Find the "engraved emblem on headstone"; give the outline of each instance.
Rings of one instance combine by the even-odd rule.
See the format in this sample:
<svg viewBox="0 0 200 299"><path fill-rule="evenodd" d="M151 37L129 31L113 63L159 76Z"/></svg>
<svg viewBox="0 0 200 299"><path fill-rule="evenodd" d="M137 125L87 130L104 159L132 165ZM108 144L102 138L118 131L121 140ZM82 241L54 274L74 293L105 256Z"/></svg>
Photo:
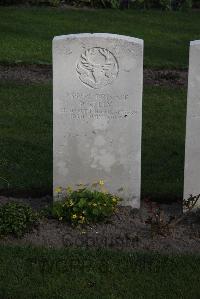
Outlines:
<svg viewBox="0 0 200 299"><path fill-rule="evenodd" d="M99 47L94 47L89 49L88 49L81 55L76 67L77 72L80 80L87 86L96 89L102 88L102 87L112 83L117 77L119 69L117 60L113 54L107 49Z"/></svg>

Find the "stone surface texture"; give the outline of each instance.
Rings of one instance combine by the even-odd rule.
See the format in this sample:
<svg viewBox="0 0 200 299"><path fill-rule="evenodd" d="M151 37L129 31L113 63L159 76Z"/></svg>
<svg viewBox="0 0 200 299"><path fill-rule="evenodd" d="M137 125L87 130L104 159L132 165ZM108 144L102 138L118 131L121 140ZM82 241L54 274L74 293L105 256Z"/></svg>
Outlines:
<svg viewBox="0 0 200 299"><path fill-rule="evenodd" d="M53 93L54 101L53 112L54 116L53 123L54 188L58 186L64 187L71 186L75 188L79 184L90 185L99 180L103 180L107 190L123 198L123 203L139 209L140 203L141 159L142 100L143 78L143 41L136 38L111 34L95 33L97 34L77 34L55 37L53 41Z"/></svg>
<svg viewBox="0 0 200 299"><path fill-rule="evenodd" d="M188 83L187 111L186 139L185 154L185 162L184 185L184 198L187 199L191 193L193 195L198 195L200 192L200 40L198 41L192 41L190 44L189 72ZM198 206L200 206L200 202L198 202Z"/></svg>

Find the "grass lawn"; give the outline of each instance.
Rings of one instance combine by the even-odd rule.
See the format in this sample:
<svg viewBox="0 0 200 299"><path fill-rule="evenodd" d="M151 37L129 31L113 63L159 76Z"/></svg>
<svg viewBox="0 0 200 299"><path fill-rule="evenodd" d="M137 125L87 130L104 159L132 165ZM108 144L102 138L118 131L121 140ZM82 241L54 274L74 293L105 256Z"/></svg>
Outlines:
<svg viewBox="0 0 200 299"><path fill-rule="evenodd" d="M52 98L50 85L22 85L2 84L0 88L1 107L0 145L1 150L0 165L0 186L7 189L7 183L3 179L9 180L11 194L15 194L19 191L27 196L36 194L45 194L51 192L52 187Z"/></svg>
<svg viewBox="0 0 200 299"><path fill-rule="evenodd" d="M52 8L30 8L0 7L0 31L1 35L0 62L6 62L51 63L51 42L53 37L57 35L85 32L107 32L128 35L144 39L145 45L144 62L146 67L161 68L187 67L188 63L188 52L190 40L200 39L200 13L192 11L188 12L137 11L133 10L124 11L112 10L95 10L87 11L67 10Z"/></svg>
<svg viewBox="0 0 200 299"><path fill-rule="evenodd" d="M0 118L1 122L0 131L0 146L1 150L0 165L0 187L2 195L8 192L13 195L15 194L30 196L47 194L52 192L52 94L51 85L20 85L8 83L3 83L0 87L0 95L1 103ZM149 87L144 89L143 120L142 170L142 197L149 195L154 198L172 200L182 197L183 181L184 153L185 124L186 92L182 89L170 89L157 87L151 88ZM9 188L7 188L6 179L10 183Z"/></svg>
<svg viewBox="0 0 200 299"><path fill-rule="evenodd" d="M151 299L158 298L196 299L200 297L200 256L167 256L155 254L133 253L127 253L107 251L77 250L73 249L55 250L13 247L15 248L0 246L0 298L8 299L38 299L69 299L80 298L84 299L97 298L119 299L124 298L146 298Z"/></svg>

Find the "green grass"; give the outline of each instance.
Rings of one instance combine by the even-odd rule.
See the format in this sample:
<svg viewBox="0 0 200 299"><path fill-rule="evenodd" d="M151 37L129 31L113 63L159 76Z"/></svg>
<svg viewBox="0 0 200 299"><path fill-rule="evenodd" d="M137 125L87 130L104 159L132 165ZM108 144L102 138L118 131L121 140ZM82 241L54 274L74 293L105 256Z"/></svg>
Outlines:
<svg viewBox="0 0 200 299"><path fill-rule="evenodd" d="M9 188L4 180L0 179L0 188L2 194L23 195L28 196L48 194L52 192L52 91L50 85L22 85L3 83L0 87L0 95L1 103L0 118L1 122L0 131L0 146L1 150L0 165L0 177L9 181ZM182 197L183 181L184 151L185 125L186 94L185 90L179 89L155 88L145 88L144 92L143 117L142 172L142 198L149 195L154 198L172 200Z"/></svg>
<svg viewBox="0 0 200 299"><path fill-rule="evenodd" d="M154 198L169 201L173 199L182 198L183 185L184 167L185 130L186 108L186 91L183 89L172 89L155 87L153 88L144 88L143 111L143 127L142 150L142 196L151 196Z"/></svg>
<svg viewBox="0 0 200 299"><path fill-rule="evenodd" d="M188 58L189 40L200 39L199 27L200 29L200 21L199 12L185 12L139 11L131 10L127 11L109 10L79 11L48 8L32 8L0 7L0 31L1 35L0 62L6 62L51 63L51 42L53 37L57 35L85 32L107 32L128 35L144 39L145 43L144 62L146 67L187 67L188 63Z"/></svg>
<svg viewBox="0 0 200 299"><path fill-rule="evenodd" d="M29 192L33 195L42 194L51 192L52 178L52 102L51 89L49 85L39 85L33 86L25 85L21 86L8 84L2 84L0 90L1 107L0 118L1 125L0 134L0 146L1 150L0 165L0 177L5 179L9 182L11 194L17 194L19 190L21 194L29 195ZM7 185L5 181L0 178L0 186L7 189Z"/></svg>
<svg viewBox="0 0 200 299"><path fill-rule="evenodd" d="M49 298L53 299L88 298L105 298L109 299L134 298L140 299L145 298L160 299L158 298L196 299L200 297L200 256L171 256L156 254L132 253L127 253L97 250L98 251L74 249L57 250L11 247L4 247L0 246L0 298L8 299L44 299Z"/></svg>

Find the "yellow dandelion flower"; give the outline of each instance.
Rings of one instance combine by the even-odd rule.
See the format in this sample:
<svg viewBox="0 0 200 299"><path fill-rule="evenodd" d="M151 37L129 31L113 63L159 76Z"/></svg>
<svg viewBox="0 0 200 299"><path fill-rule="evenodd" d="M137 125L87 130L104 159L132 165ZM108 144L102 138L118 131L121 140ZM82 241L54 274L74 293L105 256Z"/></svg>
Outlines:
<svg viewBox="0 0 200 299"><path fill-rule="evenodd" d="M61 193L62 192L62 188L59 186L58 185L55 189L55 193Z"/></svg>
<svg viewBox="0 0 200 299"><path fill-rule="evenodd" d="M71 193L73 190L71 186L68 186L66 189L67 194L68 193Z"/></svg>
<svg viewBox="0 0 200 299"><path fill-rule="evenodd" d="M75 215L74 213L72 216L72 219L76 219L77 217L76 213Z"/></svg>
<svg viewBox="0 0 200 299"><path fill-rule="evenodd" d="M117 201L117 199L116 198L112 198L112 200L115 204Z"/></svg>
<svg viewBox="0 0 200 299"><path fill-rule="evenodd" d="M99 180L99 185L102 186L104 185L104 181L103 180Z"/></svg>

